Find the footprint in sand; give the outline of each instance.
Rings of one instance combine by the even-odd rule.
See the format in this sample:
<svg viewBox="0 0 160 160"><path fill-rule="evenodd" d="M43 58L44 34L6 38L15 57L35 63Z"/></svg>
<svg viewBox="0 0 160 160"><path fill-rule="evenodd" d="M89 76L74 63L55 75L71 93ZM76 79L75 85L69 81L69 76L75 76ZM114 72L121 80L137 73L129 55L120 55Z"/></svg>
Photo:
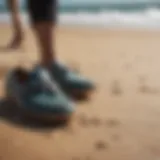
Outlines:
<svg viewBox="0 0 160 160"><path fill-rule="evenodd" d="M108 149L109 148L109 144L104 141L97 141L95 144L95 149L97 150L101 150Z"/></svg>
<svg viewBox="0 0 160 160"><path fill-rule="evenodd" d="M151 91L149 87L144 84L143 84L139 87L139 91L142 93L150 93Z"/></svg>
<svg viewBox="0 0 160 160"><path fill-rule="evenodd" d="M89 122L88 117L84 114L82 115L80 115L78 121L79 119L79 124L83 127L88 127L89 126Z"/></svg>
<svg viewBox="0 0 160 160"><path fill-rule="evenodd" d="M129 63L126 63L124 66L126 70L130 70L132 67L133 66Z"/></svg>
<svg viewBox="0 0 160 160"><path fill-rule="evenodd" d="M143 84L145 83L147 78L145 77L147 76L139 75L138 78L140 83Z"/></svg>
<svg viewBox="0 0 160 160"><path fill-rule="evenodd" d="M146 82L146 77L144 76L140 76L138 77L139 79L140 85L139 83L140 87L139 85L139 91L143 94L159 94L160 92L160 90L156 88L153 88L147 85Z"/></svg>
<svg viewBox="0 0 160 160"><path fill-rule="evenodd" d="M111 85L111 92L113 95L118 96L122 94L122 89L119 81L117 80L115 80Z"/></svg>
<svg viewBox="0 0 160 160"><path fill-rule="evenodd" d="M160 156L160 150L158 146L151 146L150 149L151 153L153 153L155 155Z"/></svg>
<svg viewBox="0 0 160 160"><path fill-rule="evenodd" d="M115 127L121 124L120 123L118 120L114 119L110 119L106 120L106 121L101 119L97 117L92 117L90 118L85 115L81 115L79 119L79 124L83 127L94 126L99 127L97 126L101 126L101 125L106 123L107 126L108 127Z"/></svg>
<svg viewBox="0 0 160 160"><path fill-rule="evenodd" d="M120 140L120 136L117 134L113 134L112 136L111 134L111 139L114 141L119 141Z"/></svg>
<svg viewBox="0 0 160 160"><path fill-rule="evenodd" d="M93 125L96 126L100 126L102 124L102 120L99 118L95 117L89 118L85 115L81 115L79 119L79 122L81 126L86 127Z"/></svg>
<svg viewBox="0 0 160 160"><path fill-rule="evenodd" d="M155 88L152 88L148 86L145 84L141 84L140 88L139 86L139 91L144 94L159 94L160 92L160 90Z"/></svg>
<svg viewBox="0 0 160 160"><path fill-rule="evenodd" d="M110 127L116 127L120 125L120 122L118 120L114 119L108 119L110 120L106 120L106 125Z"/></svg>
<svg viewBox="0 0 160 160"><path fill-rule="evenodd" d="M102 120L100 118L94 117L89 120L91 122L89 123L95 126L100 126L102 124Z"/></svg>

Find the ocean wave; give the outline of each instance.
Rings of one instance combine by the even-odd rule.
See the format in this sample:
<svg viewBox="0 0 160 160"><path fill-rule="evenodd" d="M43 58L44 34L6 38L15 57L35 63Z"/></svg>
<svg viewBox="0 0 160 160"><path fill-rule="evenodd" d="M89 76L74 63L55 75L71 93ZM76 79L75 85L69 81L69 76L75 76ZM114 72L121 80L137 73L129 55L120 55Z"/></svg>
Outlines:
<svg viewBox="0 0 160 160"><path fill-rule="evenodd" d="M64 25L81 26L100 27L127 27L132 28L130 27L137 28L154 28L159 29L160 27L160 9L155 8L152 8L137 12L122 12L117 10L113 11L106 11L106 10L99 12L92 13L88 12L84 12L68 13L62 13L58 14L58 20L60 25ZM0 21L3 22L9 23L10 22L10 18L8 14L6 13L2 13L4 14L0 14ZM28 23L28 18L26 14L25 13L22 15L24 23Z"/></svg>
<svg viewBox="0 0 160 160"><path fill-rule="evenodd" d="M125 0L117 1L110 0L96 1L77 1L78 0L70 2L68 0L67 3L61 3L61 5L59 5L59 10L62 12L75 12L83 10L84 11L94 12L98 12L102 10L106 10L110 11L114 10L125 11L131 12L132 11L140 11L145 10L149 8L160 8L160 1L153 1L155 0L147 1L139 1L141 0L135 1L128 1L130 0L123 1Z"/></svg>
<svg viewBox="0 0 160 160"><path fill-rule="evenodd" d="M106 10L110 11L114 10L125 11L134 11L143 10L156 7L156 8L160 8L160 1L158 0L133 0L135 1L129 0L90 0L59 0L59 11L62 12L77 12L84 10L82 11L98 12L102 10ZM6 12L7 10L7 4L5 0L0 0L0 12ZM24 0L20 0L20 5L21 11L26 11L26 1Z"/></svg>
<svg viewBox="0 0 160 160"><path fill-rule="evenodd" d="M134 27L141 28L160 28L160 10L156 8L150 8L152 9L147 9L143 11L135 12L122 12L118 10L112 11L104 11L106 10L97 13L83 12L78 12L74 14L70 13L65 14L67 13L61 14L59 16L59 23L65 25L69 25L67 24L73 25L84 26L103 27L131 27L136 28Z"/></svg>

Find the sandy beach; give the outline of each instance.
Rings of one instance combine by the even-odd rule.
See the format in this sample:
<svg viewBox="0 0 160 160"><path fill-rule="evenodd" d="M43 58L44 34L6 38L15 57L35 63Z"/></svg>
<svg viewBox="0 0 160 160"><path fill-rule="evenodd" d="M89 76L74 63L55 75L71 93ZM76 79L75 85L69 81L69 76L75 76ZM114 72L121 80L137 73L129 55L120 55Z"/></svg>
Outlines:
<svg viewBox="0 0 160 160"><path fill-rule="evenodd" d="M159 160L160 158L160 66L160 32L156 31L117 30L77 28L61 28L57 28L57 51L60 58L70 64L74 65L79 68L82 74L92 79L97 85L97 90L92 99L88 102L76 104L77 110L71 123L68 127L55 129L51 128L38 128L24 124L18 125L17 117L13 115L14 111L10 111L12 119L0 111L0 160ZM12 51L3 49L11 37L11 27L4 25L0 25L0 72L1 79L0 84L1 88L0 92L2 99L4 95L3 85L5 75L10 68L24 64L29 67L38 60L38 52L34 37L30 30L26 29L26 38L21 49Z"/></svg>

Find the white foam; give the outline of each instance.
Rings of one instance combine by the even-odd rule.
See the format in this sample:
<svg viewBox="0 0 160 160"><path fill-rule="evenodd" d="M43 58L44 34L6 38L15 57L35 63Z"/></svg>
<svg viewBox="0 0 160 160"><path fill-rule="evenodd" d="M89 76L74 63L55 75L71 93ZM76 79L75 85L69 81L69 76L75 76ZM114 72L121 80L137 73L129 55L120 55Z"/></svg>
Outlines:
<svg viewBox="0 0 160 160"><path fill-rule="evenodd" d="M107 27L120 27L147 28L160 28L160 10L156 9L151 9L141 12L132 12L128 13L116 11L108 12L104 11L99 13L87 13L83 12L74 14L61 14L59 20L60 24L66 25L67 24L77 25L88 26Z"/></svg>
<svg viewBox="0 0 160 160"><path fill-rule="evenodd" d="M152 8L154 9L149 9L144 11L138 12L131 12L107 11L103 11L96 13L83 12L71 13L62 13L58 15L59 24L62 25L84 26L97 27L109 27L128 28L147 28L160 29L160 10L158 9L156 9ZM8 23L10 20L10 18L8 14L0 14L0 21ZM23 18L24 22L28 22L28 19L26 14L23 14Z"/></svg>

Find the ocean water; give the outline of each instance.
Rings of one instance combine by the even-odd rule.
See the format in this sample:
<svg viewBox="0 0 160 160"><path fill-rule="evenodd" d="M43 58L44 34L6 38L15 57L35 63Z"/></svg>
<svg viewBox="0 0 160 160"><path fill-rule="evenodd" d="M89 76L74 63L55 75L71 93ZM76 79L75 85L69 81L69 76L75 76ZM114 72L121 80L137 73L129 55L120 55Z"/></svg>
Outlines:
<svg viewBox="0 0 160 160"><path fill-rule="evenodd" d="M59 0L58 19L60 25L80 26L101 27L105 28L107 27L130 28L145 28L160 29L160 0ZM10 17L7 11L6 3L5 5L6 0L0 0L0 22L3 23L9 23L10 21ZM28 18L26 10L25 0L20 0L22 16L24 22L28 24Z"/></svg>

